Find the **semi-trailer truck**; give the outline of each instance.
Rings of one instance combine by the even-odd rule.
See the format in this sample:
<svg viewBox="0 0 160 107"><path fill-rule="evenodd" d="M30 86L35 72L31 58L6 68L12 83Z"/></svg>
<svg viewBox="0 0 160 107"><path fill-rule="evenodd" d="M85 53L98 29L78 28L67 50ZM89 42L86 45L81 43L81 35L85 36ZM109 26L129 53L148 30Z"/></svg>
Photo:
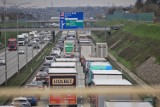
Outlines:
<svg viewBox="0 0 160 107"><path fill-rule="evenodd" d="M103 58L108 58L108 48L107 43L96 43L96 56L100 58L100 57Z"/></svg>
<svg viewBox="0 0 160 107"><path fill-rule="evenodd" d="M51 88L55 87L53 88L59 87L63 88L67 87L72 88L70 87L74 88L76 87L77 79L76 80L77 76L77 72L76 69L72 68L49 68L49 87ZM49 107L61 107L62 105L66 107L77 107L77 95L76 95L72 93L65 94L63 95L59 95L55 93L54 93L49 96Z"/></svg>
<svg viewBox="0 0 160 107"><path fill-rule="evenodd" d="M18 44L20 47L20 45L24 46L26 41L25 40L25 35L18 35L17 39L18 37Z"/></svg>
<svg viewBox="0 0 160 107"><path fill-rule="evenodd" d="M64 42L64 57L68 57L73 58L74 56L74 52L75 42L72 40L67 40L65 41Z"/></svg>
<svg viewBox="0 0 160 107"><path fill-rule="evenodd" d="M9 38L8 41L8 49L9 51L13 50L17 50L17 39L15 38Z"/></svg>

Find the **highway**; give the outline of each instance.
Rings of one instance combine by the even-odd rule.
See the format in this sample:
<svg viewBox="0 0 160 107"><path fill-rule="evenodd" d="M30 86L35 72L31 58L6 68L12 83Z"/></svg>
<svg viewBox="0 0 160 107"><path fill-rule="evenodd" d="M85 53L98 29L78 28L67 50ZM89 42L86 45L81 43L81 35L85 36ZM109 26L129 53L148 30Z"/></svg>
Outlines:
<svg viewBox="0 0 160 107"><path fill-rule="evenodd" d="M32 49L32 46L27 46L27 49L26 47L26 46L19 46L19 49L23 49L25 52L25 54L19 54L19 69L21 69L24 65L25 67L26 62L29 62L33 57L39 53L41 49L43 49L46 44L47 46L48 41L45 41L45 44L40 44L40 49ZM17 72L18 72L18 56L17 51L7 51L9 50L6 51L7 55L7 79L9 78ZM5 81L5 65L0 65L0 84L4 83ZM0 57L5 58L5 52L2 51L2 53L0 53ZM55 32L56 35L59 32ZM27 53L26 51L27 50Z"/></svg>
<svg viewBox="0 0 160 107"><path fill-rule="evenodd" d="M79 59L80 53L78 52L79 46L79 44L76 44L76 48L75 57L78 61L77 60L77 64L76 68L78 72L76 73L78 73L77 78L77 87L85 87L85 74L83 73L83 69L80 62L79 63ZM16 51L10 52L7 51L7 60L9 65L8 67L8 71L10 74L10 75L14 74L17 70L17 53ZM77 107L95 107L94 103L93 102L89 102L87 96L82 95L78 95L77 98ZM46 96L41 96L40 101L38 101L37 107L43 106L44 107L48 106L49 102L49 98L46 94ZM26 54L24 55L20 55L20 60L21 62L20 67L21 67L25 64L26 60ZM30 56L27 58L31 59L32 57L32 48L31 47L27 47L28 53L27 55ZM41 50L34 50L33 53L34 53L33 55L35 55ZM61 53L61 57L64 57L64 53L62 51ZM93 52L93 56L95 56L95 51L91 51ZM92 43L93 48L95 46L93 42ZM25 51L25 46L20 47L23 48ZM3 52L1 56L5 55L4 54ZM4 74L4 70L3 68L3 73L1 74ZM136 100L139 98L135 98ZM41 67L40 65L39 70ZM44 47L44 46L45 45L41 46ZM110 55L109 55L110 57L112 56ZM1 77L3 77L2 75ZM8 75L9 77L9 74Z"/></svg>
<svg viewBox="0 0 160 107"><path fill-rule="evenodd" d="M14 74L17 72L18 72L18 58L17 51L7 51L7 78L9 78ZM19 46L19 48L24 50L25 52L25 54L19 54L19 68L22 68L26 63L26 62L29 62L32 58L32 47L28 47L27 45L27 53L26 51L26 47L24 46ZM0 80L0 84L2 84L5 80L5 67L6 66L2 65L0 67L0 78L1 76ZM47 42L44 44L40 45L40 49L33 49L33 58L47 43ZM5 53L3 53L5 52L1 53L0 57L6 58L5 57ZM27 61L26 60L26 54L27 56Z"/></svg>
<svg viewBox="0 0 160 107"><path fill-rule="evenodd" d="M83 72L83 69L80 62L79 61L79 52L75 52L75 57L78 61L77 60L77 64L76 68L78 73L77 80L77 87L85 87L85 76ZM41 96L40 101L39 100L37 106L34 107L44 107L48 106L49 102L49 97L47 96ZM78 97L77 95L77 98L81 98L81 99L85 98L85 102L84 103L84 99L81 103L80 99L77 103L77 107L90 107L90 106L89 102L86 101L87 99L86 98L88 97L79 95ZM64 56L64 52L61 52L61 58L65 57ZM79 46L78 44L76 47L76 50L78 50Z"/></svg>

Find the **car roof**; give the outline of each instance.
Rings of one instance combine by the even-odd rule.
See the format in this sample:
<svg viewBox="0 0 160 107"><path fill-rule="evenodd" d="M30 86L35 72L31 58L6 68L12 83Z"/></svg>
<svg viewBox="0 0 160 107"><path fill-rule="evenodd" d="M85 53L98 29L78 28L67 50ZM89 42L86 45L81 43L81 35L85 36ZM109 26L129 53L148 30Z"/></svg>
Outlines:
<svg viewBox="0 0 160 107"><path fill-rule="evenodd" d="M27 98L25 97L18 97L14 98L14 100L27 100Z"/></svg>

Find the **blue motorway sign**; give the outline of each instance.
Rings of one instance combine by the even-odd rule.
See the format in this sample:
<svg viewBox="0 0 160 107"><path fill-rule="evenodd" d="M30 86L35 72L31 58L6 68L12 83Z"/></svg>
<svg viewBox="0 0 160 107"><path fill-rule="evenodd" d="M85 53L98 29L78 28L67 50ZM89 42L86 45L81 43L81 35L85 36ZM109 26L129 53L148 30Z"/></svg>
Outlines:
<svg viewBox="0 0 160 107"><path fill-rule="evenodd" d="M84 27L83 12L60 12L60 29L83 29Z"/></svg>

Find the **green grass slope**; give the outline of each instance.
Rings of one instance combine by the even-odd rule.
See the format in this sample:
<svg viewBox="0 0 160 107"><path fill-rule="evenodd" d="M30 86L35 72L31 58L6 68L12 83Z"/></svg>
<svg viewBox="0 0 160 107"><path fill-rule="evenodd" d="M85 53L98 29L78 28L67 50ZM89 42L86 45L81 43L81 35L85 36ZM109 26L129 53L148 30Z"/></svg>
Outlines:
<svg viewBox="0 0 160 107"><path fill-rule="evenodd" d="M133 70L138 66L144 62L150 57L152 57L152 56L156 58L158 63L160 63L160 25L155 24L151 23L137 22L125 21L115 21L119 24L124 24L124 26L121 30L115 31L113 32L111 36L107 35L106 37L107 37L108 46L111 47L110 50L111 53L123 64L131 70ZM92 32L97 36L95 37L101 39L101 41L104 41L105 36L100 37L99 33L100 34L102 35L103 32ZM113 25L116 23L112 22L105 22L109 25ZM100 22L97 24L98 25ZM100 41L99 39L98 41Z"/></svg>

